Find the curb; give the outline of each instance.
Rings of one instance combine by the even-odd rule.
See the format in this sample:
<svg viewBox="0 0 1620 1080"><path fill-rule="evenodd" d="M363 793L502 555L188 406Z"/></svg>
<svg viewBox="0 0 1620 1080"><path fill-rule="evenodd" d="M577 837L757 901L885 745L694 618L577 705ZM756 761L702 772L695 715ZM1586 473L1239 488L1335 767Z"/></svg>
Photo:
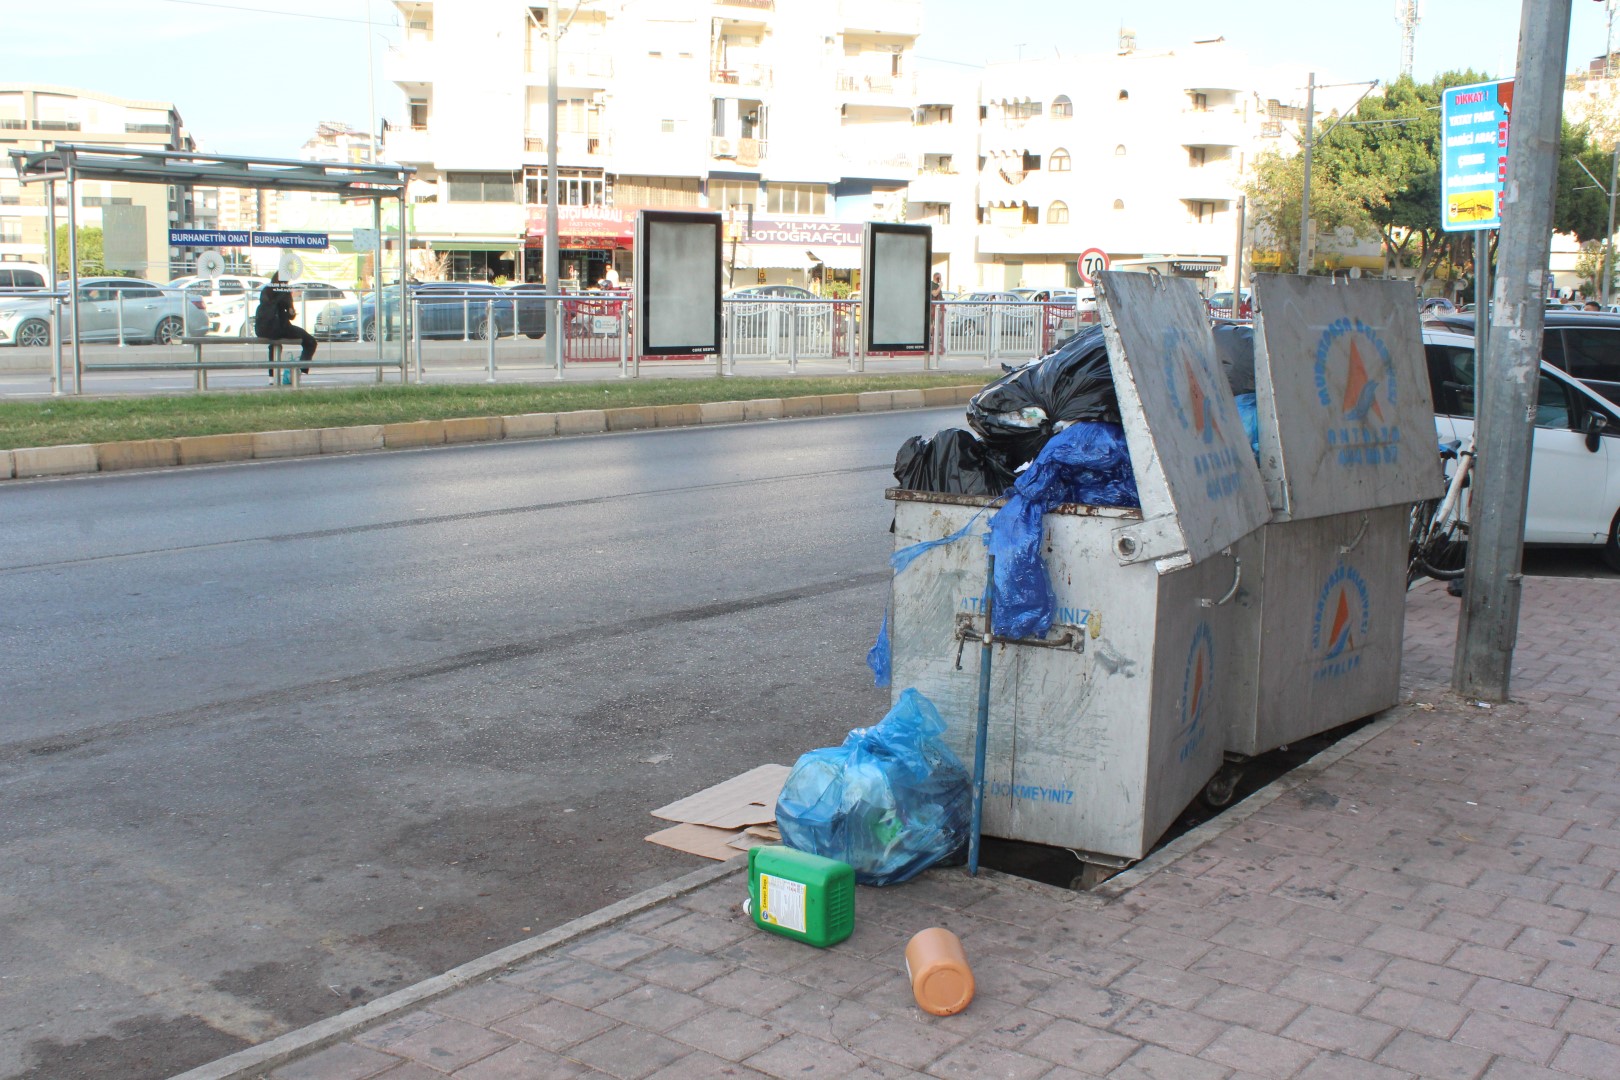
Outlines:
<svg viewBox="0 0 1620 1080"><path fill-rule="evenodd" d="M325 1047L397 1014L418 1007L574 939L622 921L648 909L743 871L747 855L740 855L725 862L707 866L489 954L381 998L172 1077L171 1080L244 1080L259 1077L299 1056Z"/></svg>
<svg viewBox="0 0 1620 1080"><path fill-rule="evenodd" d="M711 424L862 413L965 404L984 384L750 400L417 421L374 425L168 438L0 450L0 481L210 463L235 462L379 450L695 426Z"/></svg>

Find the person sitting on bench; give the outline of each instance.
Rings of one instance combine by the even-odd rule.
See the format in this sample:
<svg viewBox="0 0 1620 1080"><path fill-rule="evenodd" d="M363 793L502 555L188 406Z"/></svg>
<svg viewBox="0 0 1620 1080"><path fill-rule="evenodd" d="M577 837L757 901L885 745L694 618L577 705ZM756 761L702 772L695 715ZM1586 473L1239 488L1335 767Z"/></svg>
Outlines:
<svg viewBox="0 0 1620 1080"><path fill-rule="evenodd" d="M300 364L309 362L316 352L317 342L311 334L294 324L295 308L291 290L281 281L278 272L273 274L262 290L255 314L255 332L258 337L274 341L297 337L301 343ZM276 345L269 345L267 359L276 360ZM277 371L271 367L269 374L272 382L276 381ZM310 370L303 366L302 373L307 374Z"/></svg>

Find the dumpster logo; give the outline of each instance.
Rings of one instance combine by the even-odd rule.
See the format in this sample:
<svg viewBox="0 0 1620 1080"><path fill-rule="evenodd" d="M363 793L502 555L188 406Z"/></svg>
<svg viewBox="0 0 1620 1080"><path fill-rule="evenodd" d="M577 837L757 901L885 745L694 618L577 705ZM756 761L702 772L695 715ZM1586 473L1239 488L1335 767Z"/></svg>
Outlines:
<svg viewBox="0 0 1620 1080"><path fill-rule="evenodd" d="M1196 476L1205 483L1206 496L1213 501L1232 497L1241 487L1241 457L1222 437L1220 412L1225 402L1210 392L1208 386L1225 377L1213 368L1209 350L1201 350L1174 326L1166 329L1163 341L1165 383L1171 406L1180 425L1210 449L1194 455L1193 464ZM1229 418L1236 428L1236 417Z"/></svg>
<svg viewBox="0 0 1620 1080"><path fill-rule="evenodd" d="M1394 362L1385 343L1374 328L1357 319L1341 318L1329 325L1320 337L1316 351L1314 371L1316 397L1328 414L1327 443L1340 465L1346 467L1373 467L1396 463L1401 435L1399 425L1394 423L1397 392Z"/></svg>
<svg viewBox="0 0 1620 1080"><path fill-rule="evenodd" d="M1180 726L1175 739L1177 758L1179 762L1187 762L1197 750L1207 733L1212 702L1214 672L1212 638L1208 621L1200 623L1194 634L1186 666L1181 704Z"/></svg>
<svg viewBox="0 0 1620 1080"><path fill-rule="evenodd" d="M1361 662L1360 649L1367 639L1370 626L1369 590L1364 579L1354 568L1341 564L1328 576L1315 605L1311 642L1312 654L1318 661L1312 678L1319 680L1340 678L1356 670Z"/></svg>

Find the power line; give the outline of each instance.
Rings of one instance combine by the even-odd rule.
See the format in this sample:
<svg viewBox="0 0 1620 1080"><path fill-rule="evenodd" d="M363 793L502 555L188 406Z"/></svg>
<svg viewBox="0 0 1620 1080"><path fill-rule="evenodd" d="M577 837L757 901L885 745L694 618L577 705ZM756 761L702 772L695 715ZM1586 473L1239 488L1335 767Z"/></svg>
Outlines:
<svg viewBox="0 0 1620 1080"><path fill-rule="evenodd" d="M283 10L274 8L242 6L215 2L208 0L161 0L164 2L186 6L194 6L246 13L293 17L324 21L330 21L388 28L398 28L398 22L376 22L372 20Z"/></svg>

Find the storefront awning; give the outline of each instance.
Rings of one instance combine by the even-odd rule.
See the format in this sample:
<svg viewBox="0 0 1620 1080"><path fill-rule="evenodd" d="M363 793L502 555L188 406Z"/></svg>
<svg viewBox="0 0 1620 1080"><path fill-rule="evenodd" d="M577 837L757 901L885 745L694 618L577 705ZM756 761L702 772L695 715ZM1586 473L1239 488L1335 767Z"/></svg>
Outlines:
<svg viewBox="0 0 1620 1080"><path fill-rule="evenodd" d="M517 238L466 239L462 238L440 240L431 238L427 241L432 250L465 252L478 251L509 251L521 246Z"/></svg>
<svg viewBox="0 0 1620 1080"><path fill-rule="evenodd" d="M592 206L557 206L559 245L571 247L630 247L634 239L636 208ZM545 207L529 207L527 234L531 247L546 236L547 213Z"/></svg>
<svg viewBox="0 0 1620 1080"><path fill-rule="evenodd" d="M768 244L738 244L735 248L735 265L740 268L806 270L819 263L828 269L847 270L859 269L861 264L861 249L857 246L826 246L810 248L799 246ZM723 257L729 264L733 258L733 248L728 242L723 251Z"/></svg>

